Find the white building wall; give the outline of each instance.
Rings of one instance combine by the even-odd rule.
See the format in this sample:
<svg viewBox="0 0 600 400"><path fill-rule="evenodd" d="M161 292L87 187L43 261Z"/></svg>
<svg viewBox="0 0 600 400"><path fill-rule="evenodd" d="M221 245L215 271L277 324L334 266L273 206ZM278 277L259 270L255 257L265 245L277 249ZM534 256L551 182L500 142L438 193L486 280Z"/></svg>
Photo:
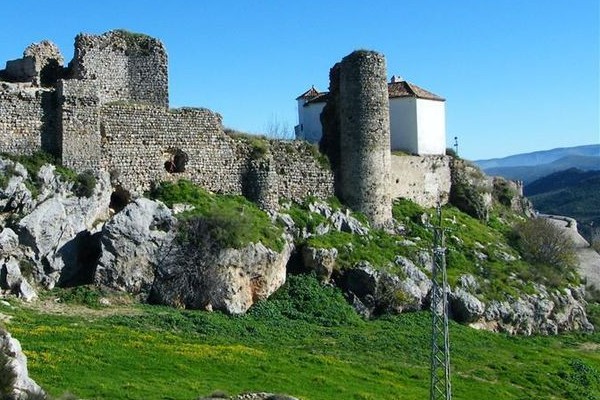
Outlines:
<svg viewBox="0 0 600 400"><path fill-rule="evenodd" d="M418 136L417 132L418 128L417 111L417 98L407 97L401 98L390 98L389 102L390 112L391 151L401 150L410 153L418 154Z"/></svg>
<svg viewBox="0 0 600 400"><path fill-rule="evenodd" d="M418 133L418 148L416 153L420 155L444 155L446 150L445 110L445 102L425 99L417 99L416 104L416 109Z"/></svg>
<svg viewBox="0 0 600 400"><path fill-rule="evenodd" d="M311 103L305 106L302 99L298 103L299 120L299 124L296 131L296 137L299 139L303 139L313 143L318 142L322 136L322 127L320 119L320 115L326 103Z"/></svg>

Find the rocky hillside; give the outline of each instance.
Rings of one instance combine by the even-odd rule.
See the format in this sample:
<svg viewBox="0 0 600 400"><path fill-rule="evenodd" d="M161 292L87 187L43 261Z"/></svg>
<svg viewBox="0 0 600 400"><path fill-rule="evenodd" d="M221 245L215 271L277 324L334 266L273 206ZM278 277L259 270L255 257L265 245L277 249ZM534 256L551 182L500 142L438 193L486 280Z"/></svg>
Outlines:
<svg viewBox="0 0 600 400"><path fill-rule="evenodd" d="M393 208L395 223L384 230L371 228L362 215L353 213L335 201L326 202L308 198L303 204L284 202L278 212L265 213L242 197L215 195L184 181L162 185L144 197L129 201L112 189L108 173L74 175L37 159L1 160L2 177L0 204L3 208L0 241L2 252L0 286L3 291L31 301L42 291L58 287L85 285L133 294L142 301L194 309L220 310L230 314L244 313L257 301L270 297L285 281L289 274L312 273L324 283L339 287L358 313L368 318L383 314L415 311L428 308L430 285L433 210L426 210L408 201L397 201ZM507 180L488 179L467 162L454 161L452 202L473 216L449 205L443 208L443 223L447 231L447 257L452 316L455 320L481 328L518 334L547 333L593 329L586 316L582 290L576 270L529 263L516 244L511 226L523 220L527 205Z"/></svg>
<svg viewBox="0 0 600 400"><path fill-rule="evenodd" d="M589 242L600 242L600 171L584 171L577 169L569 169L564 171L558 172L539 179L525 186L525 195L530 198L537 210L542 213L568 216L574 218L578 221L580 230Z"/></svg>

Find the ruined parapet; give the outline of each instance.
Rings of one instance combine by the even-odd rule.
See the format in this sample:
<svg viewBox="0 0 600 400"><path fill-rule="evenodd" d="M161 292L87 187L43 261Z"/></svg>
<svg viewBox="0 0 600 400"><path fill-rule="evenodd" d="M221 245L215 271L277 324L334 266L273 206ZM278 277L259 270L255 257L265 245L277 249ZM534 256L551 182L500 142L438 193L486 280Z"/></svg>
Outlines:
<svg viewBox="0 0 600 400"><path fill-rule="evenodd" d="M60 117L58 123L61 140L61 152L62 164L77 171L81 172L87 169L97 170L100 166L101 152L101 141L99 118L99 101L95 86L81 80L59 80L57 87Z"/></svg>
<svg viewBox="0 0 600 400"><path fill-rule="evenodd" d="M36 86L52 87L62 75L63 71L63 58L61 52L55 44L46 40L39 43L32 44L26 48L21 59L7 61L6 68L3 72L3 79L13 82L29 82Z"/></svg>
<svg viewBox="0 0 600 400"><path fill-rule="evenodd" d="M167 53L162 43L158 40L147 35L133 33L122 30L117 30L98 35L79 34L75 40L75 55L70 65L71 77L80 80L95 80L100 102L104 103L116 101L136 102L168 107L168 86Z"/></svg>
<svg viewBox="0 0 600 400"><path fill-rule="evenodd" d="M375 226L381 226L391 220L391 198L389 189L390 173L390 141L389 102L386 78L386 65L384 55L371 51L355 51L343 59L339 68L339 85L338 110L340 133L339 140L340 158L337 187L341 200L350 207L365 214Z"/></svg>

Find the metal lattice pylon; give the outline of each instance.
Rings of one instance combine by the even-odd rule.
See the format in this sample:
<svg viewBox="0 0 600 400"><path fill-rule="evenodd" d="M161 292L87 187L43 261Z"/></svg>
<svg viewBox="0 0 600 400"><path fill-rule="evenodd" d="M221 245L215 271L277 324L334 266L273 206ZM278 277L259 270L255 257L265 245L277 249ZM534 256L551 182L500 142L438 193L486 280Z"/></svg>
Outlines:
<svg viewBox="0 0 600 400"><path fill-rule="evenodd" d="M446 267L444 237L444 231L442 227L442 221L441 208L438 204L437 213L437 224L434 228L434 244L433 253L434 259L432 275L431 307L432 325L431 350L431 373L430 400L436 400L441 399L448 400L452 399L451 390L450 361L450 355L448 321L448 289Z"/></svg>

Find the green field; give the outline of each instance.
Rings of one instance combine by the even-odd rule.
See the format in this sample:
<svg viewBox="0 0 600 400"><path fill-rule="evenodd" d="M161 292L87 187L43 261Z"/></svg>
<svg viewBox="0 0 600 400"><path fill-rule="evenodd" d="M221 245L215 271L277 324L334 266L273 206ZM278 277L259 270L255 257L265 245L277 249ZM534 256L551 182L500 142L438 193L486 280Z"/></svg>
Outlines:
<svg viewBox="0 0 600 400"><path fill-rule="evenodd" d="M304 399L428 399L430 326L429 313L421 312L370 321L360 320L344 302L338 290L321 286L311 277L294 277L269 301L260 303L244 316L232 317L218 313L178 310L163 307L129 304L119 306L87 308L80 305L58 304L51 297L31 306L14 301L12 307L0 305L0 313L14 317L5 325L21 343L28 357L31 376L53 396L71 393L79 398L94 399L191 399L217 392L235 394L246 391L264 391L289 394ZM481 331L452 323L450 327L454 399L600 399L600 334L573 334L550 337L513 337Z"/></svg>

